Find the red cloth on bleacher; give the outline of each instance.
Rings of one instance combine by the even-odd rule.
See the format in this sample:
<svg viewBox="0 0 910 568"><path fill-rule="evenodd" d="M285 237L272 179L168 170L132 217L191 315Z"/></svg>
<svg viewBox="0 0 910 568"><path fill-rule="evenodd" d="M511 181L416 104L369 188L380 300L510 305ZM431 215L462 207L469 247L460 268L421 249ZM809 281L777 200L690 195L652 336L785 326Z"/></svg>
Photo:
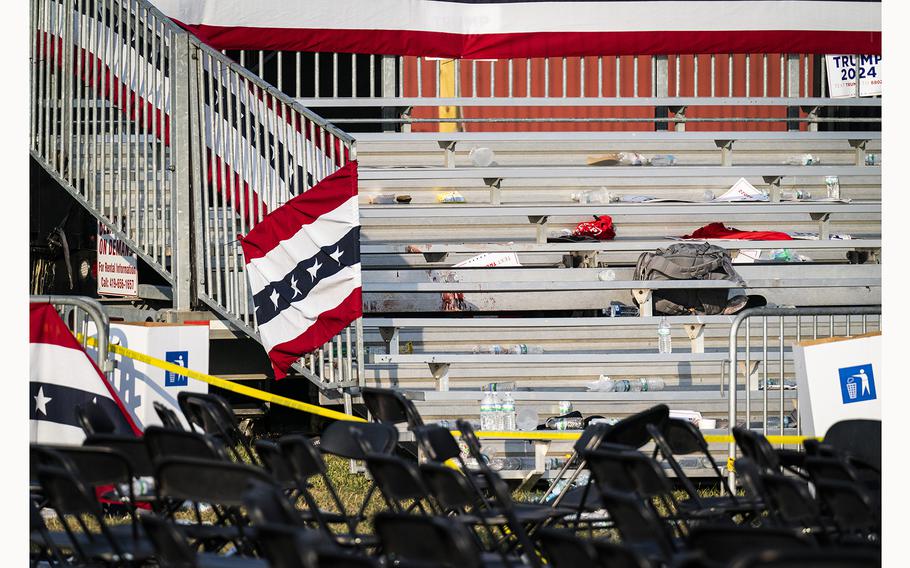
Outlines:
<svg viewBox="0 0 910 568"><path fill-rule="evenodd" d="M698 229L691 234L681 237L685 239L728 239L751 240L761 241L768 240L793 240L787 233L772 231L743 231L733 228L729 228L718 222L714 222Z"/></svg>

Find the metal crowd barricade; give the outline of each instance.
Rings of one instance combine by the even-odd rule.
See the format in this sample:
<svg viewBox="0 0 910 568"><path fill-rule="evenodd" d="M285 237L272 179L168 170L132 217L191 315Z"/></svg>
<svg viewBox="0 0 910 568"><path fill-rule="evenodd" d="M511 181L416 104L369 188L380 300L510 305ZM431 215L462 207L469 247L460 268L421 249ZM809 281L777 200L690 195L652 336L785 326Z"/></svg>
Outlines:
<svg viewBox="0 0 910 568"><path fill-rule="evenodd" d="M858 306L851 307L789 308L752 308L739 313L730 328L728 385L729 411L729 433L737 425L740 417L744 417L746 426L752 428L752 391L761 389L762 393L760 427L764 435L773 434L784 435L786 428L784 408L786 390L796 393L794 376L792 342L831 337L845 337L881 330L881 306ZM777 432L771 432L769 408L769 401L772 396L778 397ZM737 390L740 386L738 378L741 373L744 377L745 408L743 413L738 408ZM730 441L728 451L729 458L736 459L736 444ZM753 360L753 341L760 347L760 358ZM796 434L801 433L799 416L796 422ZM788 390L786 382L789 377L794 388ZM775 347L772 354L776 356L769 358L769 347ZM731 486L735 475L731 472ZM777 393L771 394L776 387Z"/></svg>
<svg viewBox="0 0 910 568"><path fill-rule="evenodd" d="M30 295L30 304L51 304L60 311L64 311L63 322L76 334L81 333L82 343L84 347L89 336L86 317L94 323L97 346L95 360L101 370L106 373L113 370L113 363L109 358L110 320L102 305L96 300L88 297L80 296Z"/></svg>

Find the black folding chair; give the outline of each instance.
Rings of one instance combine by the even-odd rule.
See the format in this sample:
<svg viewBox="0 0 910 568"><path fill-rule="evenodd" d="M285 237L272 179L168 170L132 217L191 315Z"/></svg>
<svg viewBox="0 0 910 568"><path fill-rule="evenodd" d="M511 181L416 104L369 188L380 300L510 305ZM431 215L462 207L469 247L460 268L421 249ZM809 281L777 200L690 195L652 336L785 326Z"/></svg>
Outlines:
<svg viewBox="0 0 910 568"><path fill-rule="evenodd" d="M766 472L781 473L785 470L795 474L805 479L807 474L799 470L806 454L791 450L775 450L764 436L747 428L733 427L733 433L734 439L743 456L750 458L758 467Z"/></svg>
<svg viewBox="0 0 910 568"><path fill-rule="evenodd" d="M670 419L666 421L662 431L650 423L647 428L656 445L657 450L670 466L693 506L699 509L708 509L727 512L732 515L750 513L754 511L756 504L745 502L731 491L700 430L688 420ZM720 487L721 495L714 497L704 497L700 495L694 484L679 463L675 456L698 454L708 461Z"/></svg>
<svg viewBox="0 0 910 568"><path fill-rule="evenodd" d="M258 467L226 461L183 458L167 458L157 463L155 472L156 492L159 500L180 504L189 501L195 514L195 524L180 525L181 531L208 550L217 550L229 542L233 543L239 551L249 554L253 549L248 519L241 508L244 504L244 495L252 481L275 483L268 473ZM211 525L202 518L201 504L209 505L215 518ZM172 507L168 512L168 517L173 519L174 511Z"/></svg>
<svg viewBox="0 0 910 568"><path fill-rule="evenodd" d="M323 432L320 438L319 448L321 452L347 459L364 461L368 453L383 454L391 454L396 447L398 439L398 432L395 427L387 424L346 421L336 421L327 427ZM364 513L376 489L375 483L371 483L369 489L357 511L355 518L363 518Z"/></svg>
<svg viewBox="0 0 910 568"><path fill-rule="evenodd" d="M812 497L807 483L798 478L772 473L760 473L761 485L766 496L766 502L769 513L779 526L800 529L818 539L820 543L827 544L833 539L834 527L824 521L817 501Z"/></svg>
<svg viewBox="0 0 910 568"><path fill-rule="evenodd" d="M184 537L173 523L163 518L153 515L142 515L141 520L143 527L154 547L156 560L160 566L199 568L265 568L270 565L264 560L257 558L233 556L224 556L211 553L197 552L190 547Z"/></svg>
<svg viewBox="0 0 910 568"><path fill-rule="evenodd" d="M203 434L157 426L148 426L144 433L144 439L147 450L152 460L156 462L167 458L187 458L229 461L226 450L219 440Z"/></svg>
<svg viewBox="0 0 910 568"><path fill-rule="evenodd" d="M158 401L153 401L153 407L161 422L163 427L169 429L180 431L184 431L185 429L178 416L174 410Z"/></svg>
<svg viewBox="0 0 910 568"><path fill-rule="evenodd" d="M666 524L659 519L654 510L633 493L620 492L606 488L602 483L600 490L602 503L607 510L615 528L620 534L623 544L633 549L639 555L657 564L669 564L678 561L682 550L681 544L668 533ZM591 472L596 477L595 469Z"/></svg>
<svg viewBox="0 0 910 568"><path fill-rule="evenodd" d="M117 428L113 420L100 405L89 403L84 403L75 407L75 411L76 419L86 436L97 434L112 434L117 433Z"/></svg>
<svg viewBox="0 0 910 568"><path fill-rule="evenodd" d="M75 467L75 472L81 480L94 489L104 486L113 486L112 495L106 495L112 500L122 502L131 522L129 526L124 525L112 527L112 533L119 538L130 538L137 540L140 536L139 522L135 509L138 503L133 486L134 475L128 459L116 450L104 447L64 446L45 446L65 458Z"/></svg>
<svg viewBox="0 0 910 568"><path fill-rule="evenodd" d="M537 533L536 538L549 564L557 568L575 568L583 566L588 566L600 568L650 568L650 564L634 553L631 549L608 541L591 539L583 539L579 538L569 531L552 529L542 529Z"/></svg>
<svg viewBox="0 0 910 568"><path fill-rule="evenodd" d="M208 393L196 393L188 391L183 391L178 394L178 403L185 416L192 427L197 426L206 434L220 438L225 445L228 452L237 461L259 463L250 441L239 428L237 418L229 404L222 397ZM238 448L242 448L247 456L240 453Z"/></svg>
<svg viewBox="0 0 910 568"><path fill-rule="evenodd" d="M823 504L823 509L832 520L838 532L838 541L844 545L853 544L880 545L881 523L881 512L880 505L861 485L847 481L822 480L814 483L817 499Z"/></svg>
<svg viewBox="0 0 910 568"><path fill-rule="evenodd" d="M830 426L821 442L809 439L803 441L808 453L823 456L833 456L839 453L852 462L859 462L859 465L854 463L854 467L864 467L881 472L881 420L851 419L837 422Z"/></svg>
<svg viewBox="0 0 910 568"><path fill-rule="evenodd" d="M469 531L462 525L453 520L439 517L423 516L386 512L376 514L374 521L376 533L381 541L383 554L389 565L416 566L436 566L442 568L482 568L485 564L483 554L475 545ZM496 556L494 562L498 562L500 557Z"/></svg>
<svg viewBox="0 0 910 568"><path fill-rule="evenodd" d="M358 534L357 528L364 519L362 514L349 513L340 497L337 489L328 474L328 468L321 453L308 438L300 435L287 435L279 439L279 446L294 479L299 493L306 503L308 513L323 531L339 544L347 546L369 546L375 541L371 536ZM310 490L310 479L319 478L328 492L336 511L324 510ZM329 526L343 524L347 527L347 532L337 532Z"/></svg>
<svg viewBox="0 0 910 568"><path fill-rule="evenodd" d="M365 387L360 391L365 405L375 420L392 425L407 423L409 429L413 429L423 425L423 421L413 402L406 398L402 393L397 390L373 387Z"/></svg>
<svg viewBox="0 0 910 568"><path fill-rule="evenodd" d="M379 564L372 558L334 547L319 534L310 531L304 532L289 526L271 524L257 525L257 536L265 557L272 568L315 568L320 567L343 568L378 568Z"/></svg>
<svg viewBox="0 0 910 568"><path fill-rule="evenodd" d="M257 454L262 462L263 466L287 493L289 498L293 499L298 492L296 478L279 445L274 442L267 440L258 440L253 444Z"/></svg>
<svg viewBox="0 0 910 568"><path fill-rule="evenodd" d="M138 438L134 436L128 436L109 434L98 434L88 436L83 442L84 447L104 447L113 449L120 453L129 461L133 474L138 477L150 477L154 475L154 466L143 438Z"/></svg>
<svg viewBox="0 0 910 568"><path fill-rule="evenodd" d="M638 449L650 442L651 437L647 427L652 424L662 431L665 423L669 418L669 408L663 404L659 404L627 417L611 426L606 426L604 430L592 430L590 437L583 436L575 446L575 452L579 455L582 451L598 448L604 445L627 446L634 449ZM581 460L570 480L552 502L554 506L561 506L566 498L571 500L566 504L574 506L578 511L590 510L586 505L590 496L591 488L577 487L573 489L571 485L584 468L586 464ZM559 477L551 481L551 489L558 483ZM563 474L568 468L568 464L559 472Z"/></svg>
<svg viewBox="0 0 910 568"><path fill-rule="evenodd" d="M90 563L97 561L112 563L139 562L150 557L152 553L152 548L149 542L143 538L118 538L106 520L100 505L90 487L70 471L59 467L47 466L38 466L37 475L43 490L52 508L57 512L70 543L64 548L71 549L80 563ZM81 532L75 533L70 522L74 520ZM98 532L93 531L92 527L98 527Z"/></svg>
<svg viewBox="0 0 910 568"><path fill-rule="evenodd" d="M368 453L365 458L366 468L390 511L402 513L410 513L418 511L422 514L437 514L441 512L431 499L431 493L424 481L416 464L393 455L388 455ZM410 504L404 503L410 500Z"/></svg>
<svg viewBox="0 0 910 568"><path fill-rule="evenodd" d="M758 528L745 525L695 525L686 539L686 548L695 554L703 568L725 568L738 557L767 550L810 550L818 548L816 542L793 529L777 528Z"/></svg>
<svg viewBox="0 0 910 568"><path fill-rule="evenodd" d="M833 549L829 548L815 551L782 551L772 550L742 557L731 564L730 568L881 568L882 562L880 553L864 550L856 550L847 548Z"/></svg>
<svg viewBox="0 0 910 568"><path fill-rule="evenodd" d="M50 532L41 514L41 509L37 502L41 499L33 494L30 498L30 566L35 567L42 563L55 567L64 565L64 556L60 549L62 545L68 544L69 538L66 533L56 532Z"/></svg>

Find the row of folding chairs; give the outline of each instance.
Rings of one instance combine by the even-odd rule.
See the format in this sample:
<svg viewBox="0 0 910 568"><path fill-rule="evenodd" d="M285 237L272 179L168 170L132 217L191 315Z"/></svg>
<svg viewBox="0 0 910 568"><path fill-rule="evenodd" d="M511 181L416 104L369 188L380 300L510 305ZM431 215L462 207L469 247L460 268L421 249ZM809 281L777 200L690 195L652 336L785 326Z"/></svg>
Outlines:
<svg viewBox="0 0 910 568"><path fill-rule="evenodd" d="M468 421L456 422L467 455L447 427L424 423L413 404L396 390L364 389L363 398L374 422L334 422L315 441L303 435L287 435L275 441L249 439L241 433L229 405L209 394L194 401L181 400L181 409L194 431L185 430L176 414L159 411L164 427L148 427L141 438L104 433L104 420L87 418L87 437L82 447L33 446L32 543L35 563L202 566L374 566L378 563L406 566L751 566L820 566L836 558L856 566L878 565L879 549L875 465L825 440L798 453L775 450L763 437L747 430L734 430L743 457L735 463L746 494L730 491L700 432L689 423L670 419L667 407L661 404L610 426L593 425L584 431L560 477L574 483L588 469L591 481L551 492L536 503L515 502L505 481L485 462L480 441ZM329 475L324 453L364 463L371 483L358 507L348 509ZM714 497L703 496L675 458L679 455L699 452L708 459L723 491ZM423 458L418 464L398 451L399 423L413 432ZM63 522L64 531L49 531L39 511L50 507ZM154 494L136 492L133 480L152 477ZM124 524L112 524L107 514L118 510L130 519ZM383 510L374 516L366 514L377 493ZM676 473L675 483L667 476L658 456ZM315 493L316 483L326 488L328 500ZM653 452L641 451L653 442Z"/></svg>

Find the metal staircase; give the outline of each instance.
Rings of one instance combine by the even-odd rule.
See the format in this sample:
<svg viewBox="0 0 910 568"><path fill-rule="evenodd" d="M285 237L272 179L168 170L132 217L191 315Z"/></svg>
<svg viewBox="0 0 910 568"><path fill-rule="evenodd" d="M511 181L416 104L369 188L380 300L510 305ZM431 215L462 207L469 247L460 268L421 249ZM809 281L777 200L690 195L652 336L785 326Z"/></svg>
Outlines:
<svg viewBox="0 0 910 568"><path fill-rule="evenodd" d="M356 156L354 139L185 31L144 0L30 0L30 154L55 180L170 284L176 310L208 309L251 337L259 338L237 235L244 234L267 213L306 190ZM362 323L358 320L322 349L300 361L296 370L328 392L360 384L363 373Z"/></svg>

